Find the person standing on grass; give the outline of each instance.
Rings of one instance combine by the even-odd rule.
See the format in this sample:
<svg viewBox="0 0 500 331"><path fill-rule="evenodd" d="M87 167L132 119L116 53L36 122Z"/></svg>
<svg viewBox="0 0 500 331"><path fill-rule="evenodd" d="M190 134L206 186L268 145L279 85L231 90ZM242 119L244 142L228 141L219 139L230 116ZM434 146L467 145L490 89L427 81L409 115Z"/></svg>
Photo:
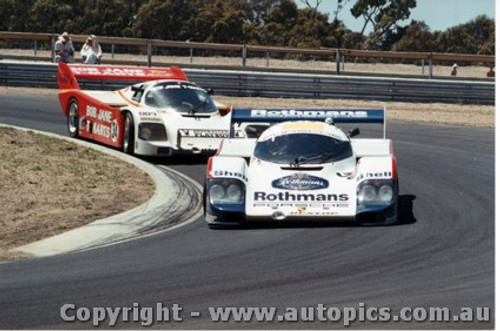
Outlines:
<svg viewBox="0 0 500 331"><path fill-rule="evenodd" d="M99 64L100 60L102 56L102 51L101 47L97 41L97 39L95 35L90 35L92 36L89 36L86 42L82 47L81 51L80 52L84 64Z"/></svg>
<svg viewBox="0 0 500 331"><path fill-rule="evenodd" d="M58 63L58 62L73 63L75 62L74 58L74 54L75 48L74 50L73 44L69 35L68 32L64 32L61 36L59 36L58 40L55 44L55 62Z"/></svg>
<svg viewBox="0 0 500 331"><path fill-rule="evenodd" d="M452 67L451 77L452 76L457 76L458 65L455 63Z"/></svg>

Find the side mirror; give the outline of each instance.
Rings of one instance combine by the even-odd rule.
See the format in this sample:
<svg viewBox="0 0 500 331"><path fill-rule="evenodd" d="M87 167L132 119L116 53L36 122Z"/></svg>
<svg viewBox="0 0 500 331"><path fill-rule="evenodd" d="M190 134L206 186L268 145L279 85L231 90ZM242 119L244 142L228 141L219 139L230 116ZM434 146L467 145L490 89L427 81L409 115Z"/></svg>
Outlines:
<svg viewBox="0 0 500 331"><path fill-rule="evenodd" d="M349 130L348 134L350 138L354 137L360 134L360 132L359 128L356 127L356 128Z"/></svg>
<svg viewBox="0 0 500 331"><path fill-rule="evenodd" d="M212 88L208 88L210 89L207 89L207 94L209 95L213 95L214 94L214 90Z"/></svg>
<svg viewBox="0 0 500 331"><path fill-rule="evenodd" d="M218 108L218 110L221 116L223 116L227 115L230 111L230 107L224 107L226 106Z"/></svg>

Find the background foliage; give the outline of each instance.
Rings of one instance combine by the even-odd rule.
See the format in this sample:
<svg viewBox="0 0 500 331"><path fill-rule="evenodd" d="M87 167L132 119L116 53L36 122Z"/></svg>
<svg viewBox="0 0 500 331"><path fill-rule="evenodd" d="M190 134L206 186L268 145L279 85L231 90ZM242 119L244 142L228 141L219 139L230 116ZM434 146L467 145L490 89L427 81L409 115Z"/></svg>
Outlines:
<svg viewBox="0 0 500 331"><path fill-rule="evenodd" d="M380 50L438 52L443 53L494 54L495 44L495 20L480 15L470 22L452 27L444 31L432 32L424 21L412 21L404 26L401 20L408 19L417 0L332 0L333 19L316 9L322 0L300 0L309 6L299 9L293 0L1 0L0 5L0 31L61 33L65 31L75 34L94 34L104 36L133 37L183 41L187 40L201 42L248 44L315 48L328 47ZM365 19L365 24L361 31L350 31L336 16L349 1L353 3L351 15ZM372 32L364 34L370 26Z"/></svg>

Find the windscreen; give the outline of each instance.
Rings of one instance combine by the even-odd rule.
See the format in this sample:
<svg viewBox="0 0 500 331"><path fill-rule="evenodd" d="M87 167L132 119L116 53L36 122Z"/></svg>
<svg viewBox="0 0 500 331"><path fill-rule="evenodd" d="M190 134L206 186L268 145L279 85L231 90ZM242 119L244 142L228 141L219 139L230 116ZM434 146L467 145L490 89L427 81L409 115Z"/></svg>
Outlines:
<svg viewBox="0 0 500 331"><path fill-rule="evenodd" d="M269 139L257 142L254 152L254 156L262 160L282 164L298 165L303 164L319 164L339 161L350 157L353 155L351 146L349 141L342 141L329 136L309 133L297 133L271 137Z"/></svg>
<svg viewBox="0 0 500 331"><path fill-rule="evenodd" d="M205 90L193 84L183 83L166 83L162 84L158 84L148 91L145 96L145 104L152 107L159 108L172 108L177 111L195 114L200 113L211 113L217 111L217 108L212 99Z"/></svg>

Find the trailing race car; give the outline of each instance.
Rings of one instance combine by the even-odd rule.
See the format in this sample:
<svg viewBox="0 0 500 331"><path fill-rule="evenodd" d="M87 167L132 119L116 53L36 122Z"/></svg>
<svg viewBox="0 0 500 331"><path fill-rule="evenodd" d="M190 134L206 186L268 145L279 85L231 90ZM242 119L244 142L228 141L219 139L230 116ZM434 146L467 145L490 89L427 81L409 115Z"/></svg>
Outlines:
<svg viewBox="0 0 500 331"><path fill-rule="evenodd" d="M114 66L71 65L59 63L57 80L60 88L59 98L63 111L66 116L69 135L73 137L82 137L121 149L130 154L161 156L168 156L178 152L197 153L215 151L221 139L228 136L229 132L231 108L217 103L211 98L210 93L199 86L188 81L184 72L179 67L161 68L149 68ZM93 91L80 89L77 78L89 79L142 81L131 86L115 91ZM243 128L237 132L242 138L253 133Z"/></svg>
<svg viewBox="0 0 500 331"><path fill-rule="evenodd" d="M232 122L236 124L248 121L255 122L278 122L263 132L257 139L230 139L223 139L216 155L209 159L204 194L204 216L209 225L214 226L242 224L248 221L316 220L339 221L352 221L361 224L388 224L397 222L398 181L395 157L393 153L391 140L385 138L385 113L384 109L360 110L260 110L243 109L232 111ZM383 139L354 138L360 130L356 128L346 133L336 125L340 123L383 123Z"/></svg>

